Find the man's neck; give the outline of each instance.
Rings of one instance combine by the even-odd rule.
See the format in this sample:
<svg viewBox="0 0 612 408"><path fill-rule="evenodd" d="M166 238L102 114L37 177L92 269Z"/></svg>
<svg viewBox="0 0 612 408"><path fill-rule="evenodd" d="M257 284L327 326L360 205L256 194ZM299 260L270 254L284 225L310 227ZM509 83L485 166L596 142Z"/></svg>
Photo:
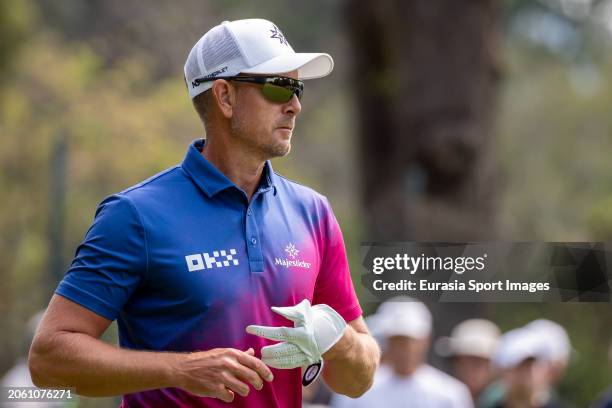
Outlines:
<svg viewBox="0 0 612 408"><path fill-rule="evenodd" d="M414 366L402 368L403 369L398 369L398 367L395 367L393 371L396 377L405 379L413 376L417 370L423 366L422 364L419 364Z"/></svg>
<svg viewBox="0 0 612 408"><path fill-rule="evenodd" d="M249 201L257 189L259 185L265 163L265 160L253 157L253 155L235 146L226 146L217 141L207 141L202 150L203 156L237 186L245 192Z"/></svg>
<svg viewBox="0 0 612 408"><path fill-rule="evenodd" d="M531 394L513 393L512 392L507 395L506 400L505 408L534 408L543 407L547 404L549 399L547 393L535 393Z"/></svg>

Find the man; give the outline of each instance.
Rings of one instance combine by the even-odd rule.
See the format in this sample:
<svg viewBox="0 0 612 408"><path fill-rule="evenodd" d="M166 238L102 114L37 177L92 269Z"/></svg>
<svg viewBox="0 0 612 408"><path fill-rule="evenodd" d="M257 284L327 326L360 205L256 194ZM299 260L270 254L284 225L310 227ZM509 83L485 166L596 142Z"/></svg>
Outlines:
<svg viewBox="0 0 612 408"><path fill-rule="evenodd" d="M123 395L122 407L222 407L228 402L241 407L299 407L301 398L300 367L309 366L302 381L313 381L324 359L323 378L334 391L356 397L369 388L378 360L378 347L369 335L351 281L341 232L327 200L317 193L274 173L268 159L288 154L303 89L301 80L329 75L334 63L328 54L296 54L276 25L266 20L254 19L222 23L206 33L194 46L185 63L185 79L193 103L204 124L207 138L190 145L184 162L103 201L71 267L52 298L31 349L29 365L35 384L45 387L76 387L77 393L90 396ZM117 317L121 349L101 342L98 338Z"/></svg>
<svg viewBox="0 0 612 408"><path fill-rule="evenodd" d="M492 363L492 359L495 354L500 335L498 327L490 321L483 319L468 319L458 324L453 330L450 337L441 337L436 343L436 350L438 354L451 359L454 375L467 386L474 401L478 401L480 395L491 382L494 375Z"/></svg>
<svg viewBox="0 0 612 408"><path fill-rule="evenodd" d="M549 380L551 388L555 388L564 377L570 361L572 348L569 336L564 327L557 323L547 319L538 319L531 322L525 326L537 335L540 340L549 364Z"/></svg>
<svg viewBox="0 0 612 408"><path fill-rule="evenodd" d="M353 400L342 397L334 398L332 406L336 408L401 408L405 407L418 408L472 408L473 404L467 387L459 381L426 363L426 358L429 347L432 325L432 316L424 304L409 298L395 298L382 304L376 312L378 328L385 338L383 362L389 367L376 377L375 383L371 390L358 399Z"/></svg>
<svg viewBox="0 0 612 408"><path fill-rule="evenodd" d="M567 332L563 326L553 321L546 319L537 319L524 326L535 334L539 339L543 353L547 361L548 373L547 377L548 381L548 392L550 396L550 405L561 406L571 406L558 392L559 383L563 380L571 359L572 349L571 341Z"/></svg>
<svg viewBox="0 0 612 408"><path fill-rule="evenodd" d="M494 360L501 373L504 391L504 395L500 401L494 402L492 406L496 408L556 408L560 406L557 402L552 399L549 390L549 363L547 359L546 351L542 347L542 340L537 333L526 326L506 332L501 338L499 348Z"/></svg>

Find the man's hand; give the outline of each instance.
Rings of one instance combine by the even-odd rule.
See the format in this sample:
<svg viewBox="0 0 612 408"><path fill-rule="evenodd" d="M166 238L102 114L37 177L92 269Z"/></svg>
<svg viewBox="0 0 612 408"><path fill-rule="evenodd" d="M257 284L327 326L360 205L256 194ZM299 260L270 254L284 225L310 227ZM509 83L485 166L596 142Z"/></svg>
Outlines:
<svg viewBox="0 0 612 408"><path fill-rule="evenodd" d="M77 304L59 295L54 295L39 327L31 348L28 362L34 384L43 388L76 388L76 392L81 395L95 397L112 396L162 388L177 387L198 395L215 397L228 402L233 400L234 394L247 395L250 390L249 385L258 390L263 387L263 381L272 381L273 377L271 371L262 361L255 357L253 349L243 351L227 348L189 353L142 351L126 349L102 342L99 338L112 322Z"/></svg>
<svg viewBox="0 0 612 408"><path fill-rule="evenodd" d="M273 376L269 368L260 360L254 356L252 347L245 352L229 348L221 348L186 354L181 355L176 370L179 376L179 387L199 396L218 398L226 402L232 402L236 393L244 397L248 395L250 390L247 382L257 390L262 390L264 380L269 382L273 380Z"/></svg>
<svg viewBox="0 0 612 408"><path fill-rule="evenodd" d="M281 343L261 348L262 361L272 367L286 369L306 366L320 361L323 353L329 350L343 336L346 326L344 319L333 309L326 304L311 305L309 301L306 299L293 307L272 307L273 311L294 322L294 327L272 327L251 325L246 328L246 332L268 339L281 341Z"/></svg>

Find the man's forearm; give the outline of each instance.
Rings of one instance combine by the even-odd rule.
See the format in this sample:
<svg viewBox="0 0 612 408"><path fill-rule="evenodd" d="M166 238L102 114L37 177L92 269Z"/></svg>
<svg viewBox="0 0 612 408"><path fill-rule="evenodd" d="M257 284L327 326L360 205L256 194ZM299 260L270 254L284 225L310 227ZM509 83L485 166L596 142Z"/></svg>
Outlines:
<svg viewBox="0 0 612 408"><path fill-rule="evenodd" d="M107 396L124 394L143 390L175 386L173 377L173 368L181 355L176 353L147 352L122 349L82 333L60 332L43 342L35 342L30 352L30 368L34 383L41 387L57 387L76 388L76 393L87 396Z"/></svg>
<svg viewBox="0 0 612 408"><path fill-rule="evenodd" d="M323 375L326 383L333 391L355 398L363 394L371 387L375 372L378 366L380 358L380 351L378 346L374 339L369 335L355 331L351 326L347 326L345 333L341 340L330 350L324 355L325 363L325 367Z"/></svg>

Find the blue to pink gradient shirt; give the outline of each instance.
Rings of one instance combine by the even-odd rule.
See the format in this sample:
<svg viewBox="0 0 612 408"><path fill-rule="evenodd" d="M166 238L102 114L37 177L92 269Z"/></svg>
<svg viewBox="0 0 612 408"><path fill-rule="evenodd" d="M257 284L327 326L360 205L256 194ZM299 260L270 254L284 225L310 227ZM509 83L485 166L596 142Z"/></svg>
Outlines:
<svg viewBox="0 0 612 408"><path fill-rule="evenodd" d="M291 326L291 322L272 312L270 306L292 306L307 298L314 304L323 303L330 305L349 322L362 314L351 280L341 231L326 198L308 188L277 175L267 161L259 188L249 202L245 194L201 155L203 140L198 140L190 146L183 163L104 200L97 209L95 219L56 293L69 299L110 320L118 319L120 346L129 349L184 352L218 348L255 349L257 357L262 347L273 342L245 333L246 325ZM122 407L301 407L301 369L285 370L272 369L275 379L260 391L252 389L246 398L236 395L232 406L217 399L197 397L179 388L160 389L124 395Z"/></svg>

